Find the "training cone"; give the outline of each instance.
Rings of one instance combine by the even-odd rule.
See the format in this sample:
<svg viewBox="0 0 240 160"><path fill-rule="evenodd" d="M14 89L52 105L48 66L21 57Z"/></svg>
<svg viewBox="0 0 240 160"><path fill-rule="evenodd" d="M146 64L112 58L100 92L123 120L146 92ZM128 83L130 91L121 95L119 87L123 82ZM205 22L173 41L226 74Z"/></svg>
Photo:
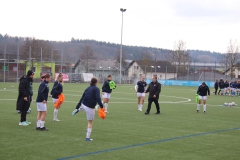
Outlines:
<svg viewBox="0 0 240 160"><path fill-rule="evenodd" d="M106 114L105 109L101 108L99 110L98 108L98 113L99 117L103 119L104 120L106 116Z"/></svg>

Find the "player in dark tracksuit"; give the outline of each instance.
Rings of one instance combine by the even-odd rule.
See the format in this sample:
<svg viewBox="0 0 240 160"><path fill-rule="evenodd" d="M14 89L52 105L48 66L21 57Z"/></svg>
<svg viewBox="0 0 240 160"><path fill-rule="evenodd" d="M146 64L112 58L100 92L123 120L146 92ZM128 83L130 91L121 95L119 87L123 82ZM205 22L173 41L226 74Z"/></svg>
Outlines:
<svg viewBox="0 0 240 160"><path fill-rule="evenodd" d="M160 106L158 102L159 97L161 90L161 84L157 81L157 77L154 76L152 79L152 81L149 85L146 91L146 93L149 92L148 103L148 107L145 113L147 116L150 113L151 107L152 102L154 102L156 106L157 112L154 114L160 114Z"/></svg>
<svg viewBox="0 0 240 160"><path fill-rule="evenodd" d="M214 94L215 93L216 96L218 90L219 84L218 80L217 79L214 85L215 90Z"/></svg>
<svg viewBox="0 0 240 160"><path fill-rule="evenodd" d="M22 76L20 79L19 87L19 91L16 108L18 110L21 112L21 118L19 124L21 126L26 126L30 124L32 123L30 121L29 123L26 119L27 112L30 106L31 100L31 96L32 96L30 92L30 84L33 80L34 72L33 72L30 70L29 70L26 76Z"/></svg>
<svg viewBox="0 0 240 160"><path fill-rule="evenodd" d="M204 109L203 111L205 114L206 110L206 101L208 96L209 98L210 94L210 90L208 86L207 86L205 82L203 82L202 85L199 86L197 92L198 96L199 94L199 99L200 99L198 104L197 105L197 111L198 113L200 109L200 105L203 99L203 109Z"/></svg>

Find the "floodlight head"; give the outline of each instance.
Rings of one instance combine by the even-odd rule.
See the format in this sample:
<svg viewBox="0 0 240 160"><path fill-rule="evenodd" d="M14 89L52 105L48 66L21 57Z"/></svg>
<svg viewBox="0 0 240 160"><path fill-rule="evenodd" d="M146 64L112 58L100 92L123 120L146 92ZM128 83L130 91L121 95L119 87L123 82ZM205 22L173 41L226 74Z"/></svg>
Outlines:
<svg viewBox="0 0 240 160"><path fill-rule="evenodd" d="M121 13L122 12L125 12L126 10L127 9L120 8Z"/></svg>
<svg viewBox="0 0 240 160"><path fill-rule="evenodd" d="M151 66L151 68L154 68L154 66Z"/></svg>
<svg viewBox="0 0 240 160"><path fill-rule="evenodd" d="M159 65L158 68L161 68Z"/></svg>
<svg viewBox="0 0 240 160"><path fill-rule="evenodd" d="M103 67L99 66L100 69Z"/></svg>

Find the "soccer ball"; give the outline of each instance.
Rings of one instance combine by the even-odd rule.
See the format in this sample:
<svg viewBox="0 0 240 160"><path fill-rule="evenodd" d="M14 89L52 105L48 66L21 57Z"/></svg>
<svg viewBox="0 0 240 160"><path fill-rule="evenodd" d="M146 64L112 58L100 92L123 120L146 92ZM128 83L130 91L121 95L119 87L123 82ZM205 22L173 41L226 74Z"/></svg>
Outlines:
<svg viewBox="0 0 240 160"><path fill-rule="evenodd" d="M224 106L228 106L228 103L226 102L225 101Z"/></svg>
<svg viewBox="0 0 240 160"><path fill-rule="evenodd" d="M11 87L14 88L14 86Z"/></svg>
<svg viewBox="0 0 240 160"><path fill-rule="evenodd" d="M228 106L232 106L232 102L231 104L230 102Z"/></svg>
<svg viewBox="0 0 240 160"><path fill-rule="evenodd" d="M232 106L235 106L235 102L232 102Z"/></svg>
<svg viewBox="0 0 240 160"><path fill-rule="evenodd" d="M31 113L31 108L29 108L27 112L27 113Z"/></svg>

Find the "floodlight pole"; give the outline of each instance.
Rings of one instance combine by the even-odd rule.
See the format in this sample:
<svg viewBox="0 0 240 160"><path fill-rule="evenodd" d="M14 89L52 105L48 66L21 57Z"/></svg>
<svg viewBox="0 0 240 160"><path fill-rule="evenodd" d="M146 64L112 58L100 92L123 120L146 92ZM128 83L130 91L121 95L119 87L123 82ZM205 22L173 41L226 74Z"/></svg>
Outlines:
<svg viewBox="0 0 240 160"><path fill-rule="evenodd" d="M127 11L125 10L127 9L120 8L120 10L122 13L122 19L121 32L121 42L120 55L120 83L121 85L122 73L122 41L123 27L123 12Z"/></svg>

